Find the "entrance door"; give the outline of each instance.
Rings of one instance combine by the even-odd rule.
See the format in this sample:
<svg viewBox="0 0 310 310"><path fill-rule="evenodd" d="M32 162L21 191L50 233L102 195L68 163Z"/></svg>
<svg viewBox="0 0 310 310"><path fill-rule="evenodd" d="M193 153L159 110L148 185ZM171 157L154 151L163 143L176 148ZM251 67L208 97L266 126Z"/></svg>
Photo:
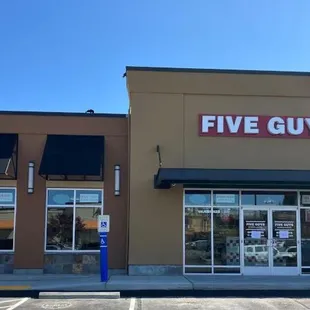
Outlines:
<svg viewBox="0 0 310 310"><path fill-rule="evenodd" d="M261 208L257 211L257 206L254 208L243 208L243 226L241 230L243 230L243 239L241 239L243 262L243 274L252 275L296 275L299 273L297 261L297 236L296 219L297 209L291 209L265 208Z"/></svg>

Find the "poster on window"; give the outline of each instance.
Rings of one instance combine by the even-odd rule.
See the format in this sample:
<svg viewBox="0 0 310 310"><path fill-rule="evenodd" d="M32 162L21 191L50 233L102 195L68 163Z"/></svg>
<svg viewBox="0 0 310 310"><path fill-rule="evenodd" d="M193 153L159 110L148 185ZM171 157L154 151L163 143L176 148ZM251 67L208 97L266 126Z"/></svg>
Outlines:
<svg viewBox="0 0 310 310"><path fill-rule="evenodd" d="M9 192L0 192L0 203L13 203L13 193Z"/></svg>
<svg viewBox="0 0 310 310"><path fill-rule="evenodd" d="M267 237L267 233L266 235L267 230L266 227L267 229L266 221L262 220L263 221L257 220L245 220L245 230L246 234L245 235L247 238L258 239Z"/></svg>
<svg viewBox="0 0 310 310"><path fill-rule="evenodd" d="M88 194L80 194L80 203L98 203L99 201L99 194L92 194L86 193Z"/></svg>
<svg viewBox="0 0 310 310"><path fill-rule="evenodd" d="M302 205L310 205L310 195L302 195L302 200L301 198L302 202Z"/></svg>
<svg viewBox="0 0 310 310"><path fill-rule="evenodd" d="M216 204L235 204L236 202L236 195L234 194L216 194L215 199Z"/></svg>
<svg viewBox="0 0 310 310"><path fill-rule="evenodd" d="M274 221L274 237L281 239L291 239L295 238L295 221L288 220L285 220L281 221Z"/></svg>

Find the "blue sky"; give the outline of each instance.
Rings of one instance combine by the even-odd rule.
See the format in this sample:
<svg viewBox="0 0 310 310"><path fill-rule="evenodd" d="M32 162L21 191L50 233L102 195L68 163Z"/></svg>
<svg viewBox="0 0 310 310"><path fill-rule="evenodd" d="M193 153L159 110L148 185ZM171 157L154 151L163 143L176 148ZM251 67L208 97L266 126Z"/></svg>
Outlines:
<svg viewBox="0 0 310 310"><path fill-rule="evenodd" d="M310 0L131 0L0 0L0 110L23 110L84 112L91 107L95 112L126 113L128 105L126 82L122 77L126 65L211 68L310 71Z"/></svg>

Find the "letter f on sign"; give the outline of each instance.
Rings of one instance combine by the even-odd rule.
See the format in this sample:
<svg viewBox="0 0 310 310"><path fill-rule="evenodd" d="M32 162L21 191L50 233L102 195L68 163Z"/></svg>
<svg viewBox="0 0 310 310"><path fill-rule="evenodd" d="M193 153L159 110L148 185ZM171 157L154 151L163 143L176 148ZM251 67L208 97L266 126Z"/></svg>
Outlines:
<svg viewBox="0 0 310 310"><path fill-rule="evenodd" d="M202 118L202 125L200 126L202 126L201 130L202 128L202 133L207 133L209 132L209 128L211 128L215 126L215 122L216 118L215 116L203 115Z"/></svg>

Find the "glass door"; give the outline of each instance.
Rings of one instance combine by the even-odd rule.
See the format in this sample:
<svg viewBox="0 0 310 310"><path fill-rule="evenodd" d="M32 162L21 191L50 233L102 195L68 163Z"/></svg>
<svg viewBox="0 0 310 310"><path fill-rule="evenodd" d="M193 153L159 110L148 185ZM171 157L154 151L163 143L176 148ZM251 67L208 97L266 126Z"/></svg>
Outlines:
<svg viewBox="0 0 310 310"><path fill-rule="evenodd" d="M243 239L241 242L243 245L243 274L248 275L265 275L270 274L270 245L269 239L270 235L269 222L269 209L263 209L257 210L257 208L253 208L251 209L243 209Z"/></svg>
<svg viewBox="0 0 310 310"><path fill-rule="evenodd" d="M297 210L281 210L271 209L270 211L272 227L272 239L270 243L272 250L272 261L271 259L272 274L279 275L298 275L299 273L298 265L297 236Z"/></svg>

